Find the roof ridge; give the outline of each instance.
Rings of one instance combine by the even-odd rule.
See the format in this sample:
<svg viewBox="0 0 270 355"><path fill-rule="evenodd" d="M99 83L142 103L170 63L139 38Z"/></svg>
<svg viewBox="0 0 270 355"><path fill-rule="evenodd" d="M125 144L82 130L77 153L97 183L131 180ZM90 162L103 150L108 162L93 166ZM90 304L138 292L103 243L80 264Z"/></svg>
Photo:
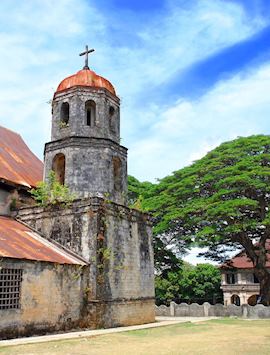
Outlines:
<svg viewBox="0 0 270 355"><path fill-rule="evenodd" d="M7 182L11 182L17 185L26 186L27 188L36 187L38 181L42 181L43 171L43 164L41 160L33 153L26 143L21 135L7 128L0 126L0 134L1 140L0 144L2 149L0 151L0 178Z"/></svg>
<svg viewBox="0 0 270 355"><path fill-rule="evenodd" d="M14 134L15 135L19 136L23 141L22 135L21 137L21 134L17 133L17 132L12 130L12 129L5 127L1 125L0 124L0 129L3 129L8 131Z"/></svg>

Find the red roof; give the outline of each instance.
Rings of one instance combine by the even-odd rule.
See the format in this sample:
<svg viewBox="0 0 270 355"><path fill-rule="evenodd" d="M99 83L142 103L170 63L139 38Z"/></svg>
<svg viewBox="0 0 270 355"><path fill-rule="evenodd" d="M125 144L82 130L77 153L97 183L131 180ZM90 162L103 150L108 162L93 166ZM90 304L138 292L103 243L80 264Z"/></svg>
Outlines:
<svg viewBox="0 0 270 355"><path fill-rule="evenodd" d="M234 256L233 258L221 265L221 268L233 268L246 269L250 269L254 268L254 266L252 262L248 257L245 251L243 251ZM267 257L266 267L270 267L270 256L268 252ZM266 249L270 251L270 240L266 242Z"/></svg>
<svg viewBox="0 0 270 355"><path fill-rule="evenodd" d="M47 240L23 224L11 218L0 216L0 257L4 257L20 259L25 259L39 261L43 261L63 264L88 265L79 257L77 257Z"/></svg>
<svg viewBox="0 0 270 355"><path fill-rule="evenodd" d="M117 95L113 86L109 81L102 77L98 75L93 71L89 69L82 69L75 74L68 77L61 81L61 82L58 86L56 93L66 90L70 88L80 86L85 87L104 88L111 92L113 95Z"/></svg>
<svg viewBox="0 0 270 355"><path fill-rule="evenodd" d="M28 187L36 187L37 182L42 180L43 176L43 163L32 153L23 140L20 135L10 130L0 126L0 179L20 185Z"/></svg>

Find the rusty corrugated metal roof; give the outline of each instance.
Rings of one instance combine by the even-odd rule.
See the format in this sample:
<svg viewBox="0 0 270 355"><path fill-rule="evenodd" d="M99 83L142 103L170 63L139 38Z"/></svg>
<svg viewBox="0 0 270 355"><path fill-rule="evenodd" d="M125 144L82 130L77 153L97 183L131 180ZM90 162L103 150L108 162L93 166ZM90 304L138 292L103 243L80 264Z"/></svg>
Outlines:
<svg viewBox="0 0 270 355"><path fill-rule="evenodd" d="M82 69L75 74L68 77L61 81L61 82L58 86L56 93L66 90L72 87L81 86L100 88L105 88L109 91L114 95L116 95L115 89L114 88L112 84L106 79L98 75L93 71L89 69Z"/></svg>
<svg viewBox="0 0 270 355"><path fill-rule="evenodd" d="M86 265L88 264L78 257L78 258L45 239L25 225L11 218L0 216L0 257L4 257L20 259L25 259L39 261L43 261L64 264Z"/></svg>
<svg viewBox="0 0 270 355"><path fill-rule="evenodd" d="M10 130L0 126L0 179L20 185L28 187L36 187L37 182L42 180L43 174L43 163L32 153L23 140L20 135Z"/></svg>

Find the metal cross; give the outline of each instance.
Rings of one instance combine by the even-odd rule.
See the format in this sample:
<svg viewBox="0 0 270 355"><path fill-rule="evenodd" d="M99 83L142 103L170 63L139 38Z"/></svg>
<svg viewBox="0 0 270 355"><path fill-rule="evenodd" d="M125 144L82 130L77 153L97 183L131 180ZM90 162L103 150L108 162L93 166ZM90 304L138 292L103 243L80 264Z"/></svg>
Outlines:
<svg viewBox="0 0 270 355"><path fill-rule="evenodd" d="M96 50L92 49L88 50L88 45L86 45L85 49L86 50L78 55L81 56L85 55L85 67L84 65L83 69L89 69L88 62L88 54L95 51Z"/></svg>

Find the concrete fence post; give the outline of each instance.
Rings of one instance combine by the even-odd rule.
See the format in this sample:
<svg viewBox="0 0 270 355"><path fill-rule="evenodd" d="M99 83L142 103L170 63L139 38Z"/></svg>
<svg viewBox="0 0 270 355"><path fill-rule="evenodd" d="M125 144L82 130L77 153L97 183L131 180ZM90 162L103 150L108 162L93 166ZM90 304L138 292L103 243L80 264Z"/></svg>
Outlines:
<svg viewBox="0 0 270 355"><path fill-rule="evenodd" d="M175 304L176 306L175 302L170 302L170 316L174 317L175 315Z"/></svg>
<svg viewBox="0 0 270 355"><path fill-rule="evenodd" d="M211 306L208 302L204 302L203 304L204 316L207 317L209 316L209 311Z"/></svg>
<svg viewBox="0 0 270 355"><path fill-rule="evenodd" d="M244 318L248 318L248 305L246 304L244 304L240 307L242 307L242 317Z"/></svg>

